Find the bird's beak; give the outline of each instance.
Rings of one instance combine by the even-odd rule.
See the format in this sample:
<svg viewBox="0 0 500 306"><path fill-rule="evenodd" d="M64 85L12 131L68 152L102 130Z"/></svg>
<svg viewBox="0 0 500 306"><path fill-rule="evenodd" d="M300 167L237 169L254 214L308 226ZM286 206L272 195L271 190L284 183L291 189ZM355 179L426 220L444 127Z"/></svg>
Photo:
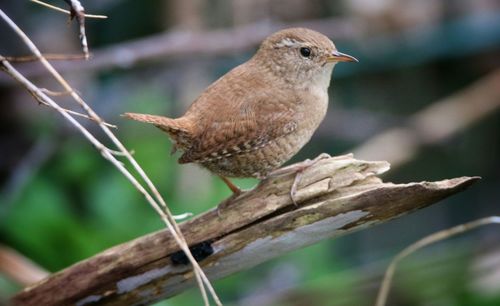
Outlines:
<svg viewBox="0 0 500 306"><path fill-rule="evenodd" d="M360 62L354 57L349 55L335 50L327 57L327 62Z"/></svg>

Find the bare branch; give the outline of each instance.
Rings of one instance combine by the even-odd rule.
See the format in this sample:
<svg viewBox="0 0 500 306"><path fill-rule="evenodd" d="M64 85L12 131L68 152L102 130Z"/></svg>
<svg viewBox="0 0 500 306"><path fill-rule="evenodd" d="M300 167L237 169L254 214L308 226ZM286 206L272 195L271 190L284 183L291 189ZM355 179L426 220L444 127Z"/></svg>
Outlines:
<svg viewBox="0 0 500 306"><path fill-rule="evenodd" d="M181 228L192 250L209 277L215 279L243 270L290 251L328 238L340 236L384 222L427 206L466 188L479 179L467 177L441 181L401 184L384 183L376 176L388 170L390 166L385 162L370 162L358 160L348 156L324 159L305 171L297 193L298 207L293 204L289 195L289 190L294 180L294 174L262 181L254 190L245 193L235 199L227 199L222 210L214 209L182 224ZM24 290L13 298L14 305L119 305L151 304L158 300L170 297L192 286L194 282L187 259L179 249L171 235L166 231L160 231L114 247L51 276L40 283ZM56 295L52 293L64 286L66 290ZM71 280L72 286L65 286Z"/></svg>
<svg viewBox="0 0 500 306"><path fill-rule="evenodd" d="M396 268L400 261L418 250L427 246L463 233L474 229L481 226L495 224L500 224L500 216L493 216L489 217L483 218L440 231L434 233L421 239L407 247L396 256L391 262L385 273L376 301L376 306L384 306L386 303L388 294L390 289L390 285Z"/></svg>
<svg viewBox="0 0 500 306"><path fill-rule="evenodd" d="M84 64L80 64L84 70L105 70L113 68L127 68L143 62L176 57L196 57L232 54L251 50L256 47L269 35L286 25L278 22L263 21L251 24L228 29L220 29L200 32L184 31L171 31L131 41L116 44L93 52L94 61ZM286 24L287 27L301 26L314 29L337 40L345 38L354 39L361 36L363 24L362 20L351 18L331 18ZM68 66L69 70L74 69Z"/></svg>
<svg viewBox="0 0 500 306"><path fill-rule="evenodd" d="M355 155L364 158L387 159L395 168L413 159L422 147L439 143L496 111L500 106L500 68L467 87L452 95L434 103L410 117L408 125L389 129L375 136L353 150Z"/></svg>
<svg viewBox="0 0 500 306"><path fill-rule="evenodd" d="M447 37L444 29L431 27L424 25L408 28L402 27L399 32L388 33L374 29L371 22L366 18L344 17L334 18L314 19L291 23L281 23L275 20L264 20L241 26L230 28L196 32L179 30L174 30L124 42L93 50L93 61L73 63L60 62L56 63L56 68L61 72L106 71L104 70L129 68L142 63L163 60L170 60L182 57L191 59L214 56L233 55L239 53L253 50L270 34L285 27L307 27L318 31L332 38L336 41L343 41L357 46L359 50L369 48L371 54L377 54L377 59L367 56L366 60L373 61L383 60L385 69L408 65L408 57L396 59L390 56L396 53L411 53L422 56L422 51L428 50L428 45L433 42L437 29L440 36ZM483 34L484 43L497 38L489 38L494 31L488 31L490 24L496 20L494 16L473 13L460 20L464 30L473 31L472 33ZM47 73L34 65L23 69L24 74L30 76L39 76ZM459 41L455 41L445 48L459 45ZM430 60L440 55L436 53L426 58ZM402 44L387 44L391 41L398 41ZM489 22L476 23L478 19Z"/></svg>
<svg viewBox="0 0 500 306"><path fill-rule="evenodd" d="M48 95L53 96L66 96L71 94L70 92L66 91L53 91L46 88L40 88L42 91Z"/></svg>
<svg viewBox="0 0 500 306"><path fill-rule="evenodd" d="M56 10L57 11L62 12L66 14L71 15L71 12L69 11L58 7L39 0L30 0L30 1L41 5L50 9ZM104 15L85 14L83 15L87 18L103 19L107 19L108 17Z"/></svg>
<svg viewBox="0 0 500 306"><path fill-rule="evenodd" d="M70 63L60 62L55 63L58 72L82 71L103 71L115 68L129 68L140 63L180 57L195 57L232 54L250 50L258 45L265 37L284 26L282 23L265 21L229 29L220 29L197 33L185 31L172 31L121 43L99 49L92 52L92 61L74 62ZM302 26L314 29L337 39L355 39L362 36L364 24L362 20L350 18L337 18L333 19L324 19L288 24L286 26ZM23 74L27 76L36 76L45 75L46 71L34 66L23 68Z"/></svg>
<svg viewBox="0 0 500 306"><path fill-rule="evenodd" d="M68 54L43 54L44 57L48 60L77 60L86 59L85 55L75 54L76 55ZM32 55L28 55L26 56L4 56L3 58L9 61L10 62L17 62L21 63L37 61L40 59L36 56Z"/></svg>
<svg viewBox="0 0 500 306"><path fill-rule="evenodd" d="M85 15L84 8L79 0L64 0L70 7L70 19L76 18L77 22L79 26L79 35L80 43L86 60L90 58L88 46L87 39L85 32Z"/></svg>

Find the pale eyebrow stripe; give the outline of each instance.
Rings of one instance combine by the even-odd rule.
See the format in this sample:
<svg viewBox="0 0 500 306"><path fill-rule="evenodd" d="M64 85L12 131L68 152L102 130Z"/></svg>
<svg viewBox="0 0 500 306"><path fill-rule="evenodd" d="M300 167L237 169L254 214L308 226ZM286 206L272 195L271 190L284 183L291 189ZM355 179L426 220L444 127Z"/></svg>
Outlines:
<svg viewBox="0 0 500 306"><path fill-rule="evenodd" d="M276 44L277 47L291 47L297 45L298 45L298 43L295 39L285 38Z"/></svg>

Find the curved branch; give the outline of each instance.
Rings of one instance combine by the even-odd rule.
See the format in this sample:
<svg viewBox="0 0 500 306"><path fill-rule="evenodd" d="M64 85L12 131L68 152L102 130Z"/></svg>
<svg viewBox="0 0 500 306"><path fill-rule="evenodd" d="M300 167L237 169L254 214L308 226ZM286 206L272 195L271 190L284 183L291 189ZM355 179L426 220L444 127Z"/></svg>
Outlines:
<svg viewBox="0 0 500 306"><path fill-rule="evenodd" d="M281 23L269 21L264 21L229 29L222 29L200 32L194 32L178 30L161 33L96 49L92 52L90 61L54 62L56 69L62 73L76 71L80 73L84 71L100 71L118 68L129 68L140 63L179 57L194 57L232 54L253 49L269 35L285 26ZM300 26L312 28L337 39L357 37L361 36L362 20L351 18L332 18L307 21L286 25L290 27ZM34 65L22 69L23 74L28 77L39 77L47 72ZM1 77L0 82L5 82Z"/></svg>
<svg viewBox="0 0 500 306"><path fill-rule="evenodd" d="M248 268L282 254L317 242L321 240L346 234L378 224L427 206L464 189L476 181L478 177L465 177L435 182L426 182L403 184L384 183L376 176L390 169L388 162L370 162L353 159L352 155L323 159L304 172L297 194L298 206L293 205L289 196L289 191L294 178L293 174L263 181L254 189L244 193L237 198L227 200L220 210L214 209L182 224L181 228L195 256L210 279L217 279ZM57 273L14 296L12 300L14 305L128 305L147 304L175 295L194 285L193 273L184 256L169 233L163 230L114 247Z"/></svg>

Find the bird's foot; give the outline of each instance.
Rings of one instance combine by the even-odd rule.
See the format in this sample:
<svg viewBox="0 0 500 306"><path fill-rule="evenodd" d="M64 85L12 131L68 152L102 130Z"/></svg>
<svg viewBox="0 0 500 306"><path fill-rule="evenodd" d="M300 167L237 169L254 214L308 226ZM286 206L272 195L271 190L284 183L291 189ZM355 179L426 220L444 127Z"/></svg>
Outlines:
<svg viewBox="0 0 500 306"><path fill-rule="evenodd" d="M240 193L234 193L229 197L219 204L216 208L216 210L218 217L222 217L222 211L229 207L232 202L240 195L241 195L241 190Z"/></svg>
<svg viewBox="0 0 500 306"><path fill-rule="evenodd" d="M290 194L291 199L294 205L299 206L296 200L296 196L298 185L300 181L305 170L314 165L321 160L326 159L331 157L328 153L323 153L318 156L312 160L307 159L301 162L275 170L269 173L267 177L277 177L290 174L295 172L295 177L291 187Z"/></svg>

